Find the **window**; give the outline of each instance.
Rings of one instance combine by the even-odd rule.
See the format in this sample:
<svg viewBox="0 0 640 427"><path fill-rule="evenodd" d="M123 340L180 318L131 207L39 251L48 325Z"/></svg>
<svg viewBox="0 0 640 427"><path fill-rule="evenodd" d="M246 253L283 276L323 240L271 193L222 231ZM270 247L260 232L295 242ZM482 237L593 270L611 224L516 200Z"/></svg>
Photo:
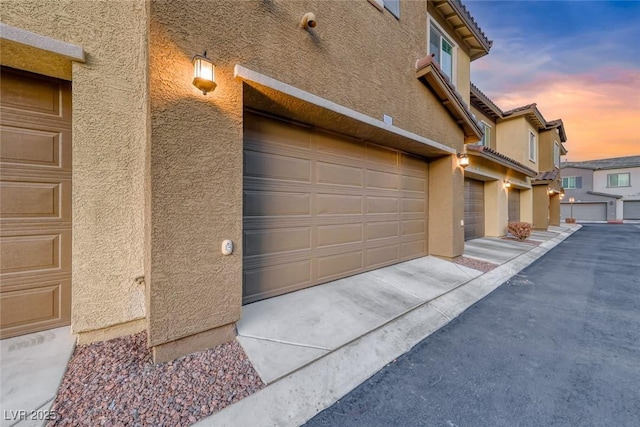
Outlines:
<svg viewBox="0 0 640 427"><path fill-rule="evenodd" d="M384 7L392 14L397 18L399 19L400 15L400 0L383 0Z"/></svg>
<svg viewBox="0 0 640 427"><path fill-rule="evenodd" d="M429 53L434 55L434 59L440 66L441 71L448 77L451 83L455 84L453 78L454 58L454 46L435 25L433 21L430 21L429 42Z"/></svg>
<svg viewBox="0 0 640 427"><path fill-rule="evenodd" d="M607 174L607 187L630 187L630 173L616 173L614 174Z"/></svg>
<svg viewBox="0 0 640 427"><path fill-rule="evenodd" d="M536 162L536 147L537 149L536 137L534 133L530 131L529 134L529 160L533 162Z"/></svg>
<svg viewBox="0 0 640 427"><path fill-rule="evenodd" d="M560 162L560 147L557 141L554 141L554 164L556 168L559 168Z"/></svg>
<svg viewBox="0 0 640 427"><path fill-rule="evenodd" d="M582 188L582 177L571 176L569 177L563 177L562 180L562 187L566 189L577 189Z"/></svg>
<svg viewBox="0 0 640 427"><path fill-rule="evenodd" d="M479 144L488 147L490 147L491 134L491 128L488 124L483 121L481 121L481 126L483 129L483 137Z"/></svg>

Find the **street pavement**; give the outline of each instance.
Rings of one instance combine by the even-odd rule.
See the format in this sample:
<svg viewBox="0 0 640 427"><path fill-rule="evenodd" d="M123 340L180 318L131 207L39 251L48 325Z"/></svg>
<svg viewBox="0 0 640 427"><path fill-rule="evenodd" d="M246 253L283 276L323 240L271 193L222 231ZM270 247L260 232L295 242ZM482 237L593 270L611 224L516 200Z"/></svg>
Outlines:
<svg viewBox="0 0 640 427"><path fill-rule="evenodd" d="M629 224L621 225L589 224L452 321L308 422L308 426L637 426L640 419L640 226Z"/></svg>

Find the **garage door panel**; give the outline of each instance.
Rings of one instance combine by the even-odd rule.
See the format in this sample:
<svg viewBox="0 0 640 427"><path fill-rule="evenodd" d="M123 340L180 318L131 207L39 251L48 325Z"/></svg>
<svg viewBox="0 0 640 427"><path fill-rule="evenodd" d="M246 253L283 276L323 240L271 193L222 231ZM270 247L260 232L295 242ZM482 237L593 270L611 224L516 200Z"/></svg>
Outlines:
<svg viewBox="0 0 640 427"><path fill-rule="evenodd" d="M345 215L347 214L360 215L363 213L363 197L358 195L319 194L316 197L317 215Z"/></svg>
<svg viewBox="0 0 640 427"><path fill-rule="evenodd" d="M295 181L310 182L310 173L311 169L310 164L310 160L291 157L282 155L259 153L257 152L245 151L244 166L245 164L245 175L253 177L264 178L278 179Z"/></svg>
<svg viewBox="0 0 640 427"><path fill-rule="evenodd" d="M394 167L398 166L399 162L399 153L394 150L372 144L366 144L366 157L367 161L380 164Z"/></svg>
<svg viewBox="0 0 640 427"><path fill-rule="evenodd" d="M345 244L358 243L363 241L363 224L359 223L357 224L335 225L318 226L317 230L318 240L318 248Z"/></svg>
<svg viewBox="0 0 640 427"><path fill-rule="evenodd" d="M426 164L423 159L406 153L400 153L400 162L401 166L418 171L423 174L426 170Z"/></svg>
<svg viewBox="0 0 640 427"><path fill-rule="evenodd" d="M407 242L401 244L400 252L401 254L401 259L405 260L408 259L412 259L421 256L425 251L425 240L423 239Z"/></svg>
<svg viewBox="0 0 640 427"><path fill-rule="evenodd" d="M414 192L425 193L426 191L426 179L407 175L402 175L401 184L401 190Z"/></svg>
<svg viewBox="0 0 640 427"><path fill-rule="evenodd" d="M398 237L400 225L397 221L390 221L388 222L368 222L366 225L367 235L367 239L370 240L381 239L385 238Z"/></svg>
<svg viewBox="0 0 640 427"><path fill-rule="evenodd" d="M72 193L71 100L70 83L2 67L2 81L0 97L0 169L0 222L1 226L0 245L0 339L70 324L71 282L71 207Z"/></svg>
<svg viewBox="0 0 640 427"><path fill-rule="evenodd" d="M311 277L311 260L304 260L297 262L293 262L281 265L245 270L243 276L245 302L253 302L271 296L307 287L312 284ZM278 289L274 289L273 283L279 283Z"/></svg>
<svg viewBox="0 0 640 427"><path fill-rule="evenodd" d="M378 214L395 213L399 213L399 201L397 198L387 197L378 197L366 196L367 206L367 214Z"/></svg>
<svg viewBox="0 0 640 427"><path fill-rule="evenodd" d="M264 216L293 215L310 215L311 211L311 195L302 193L265 192L244 191L244 207L246 216Z"/></svg>
<svg viewBox="0 0 640 427"><path fill-rule="evenodd" d="M366 253L366 257L367 265L372 268L379 267L384 265L388 265L399 262L400 258L400 247L394 244L394 245L379 247L375 248L367 249Z"/></svg>
<svg viewBox="0 0 640 427"><path fill-rule="evenodd" d="M360 168L333 163L318 161L316 166L317 168L317 183L322 184L350 186L361 188L363 185L363 170Z"/></svg>
<svg viewBox="0 0 640 427"><path fill-rule="evenodd" d="M337 136L327 132L303 128L312 143L307 154L310 164L310 183L279 180L271 177L245 176L245 201L243 225L245 236L243 267L245 272L244 303L249 302L337 279L426 254L426 212L427 164L423 161L408 155L406 163L413 168L400 166L400 152ZM281 145L270 147L266 143L252 161L272 161L271 154L283 152L292 157L291 151L282 144L283 139L265 135L264 141L279 140ZM307 228L311 229L311 235L290 235L262 230ZM256 239L301 240L303 244L257 243ZM260 143L255 142L260 136L251 133L252 139L245 146L245 153ZM259 171L261 166L257 165L247 169ZM253 114L248 114L245 121L249 122ZM275 170L270 176L281 176ZM300 158L300 149L293 157Z"/></svg>
<svg viewBox="0 0 640 427"><path fill-rule="evenodd" d="M71 148L67 146L71 143L70 131L62 130L37 130L29 128L10 126L0 126L0 134L2 142L0 146L0 162L27 167L48 168L67 171L71 170Z"/></svg>
<svg viewBox="0 0 640 427"><path fill-rule="evenodd" d="M366 151L364 144L355 144L352 140L333 134L320 131L315 131L310 133L310 139L320 156L328 154L351 159L364 159Z"/></svg>
<svg viewBox="0 0 640 427"><path fill-rule="evenodd" d="M578 220L589 221L607 221L607 207L606 202L596 202L594 203L574 203L573 208L573 217ZM561 204L561 217L566 218L571 217L571 213L572 209L570 204Z"/></svg>
<svg viewBox="0 0 640 427"><path fill-rule="evenodd" d="M311 247L311 227L302 227L300 228L284 228L272 229L246 230L244 237L244 252L246 256L258 255L265 252L272 253L276 253L301 250L309 250Z"/></svg>
<svg viewBox="0 0 640 427"><path fill-rule="evenodd" d="M326 256L317 258L317 275L319 280L326 281L361 271L364 267L363 256L363 250L352 252Z"/></svg>
<svg viewBox="0 0 640 427"><path fill-rule="evenodd" d="M311 146L310 135L306 129L296 126L292 126L284 122L274 120L258 115L250 114L251 120L245 120L243 124L244 128L243 131L245 146L253 144L258 146L275 147L283 147L288 149L293 147L309 151Z"/></svg>

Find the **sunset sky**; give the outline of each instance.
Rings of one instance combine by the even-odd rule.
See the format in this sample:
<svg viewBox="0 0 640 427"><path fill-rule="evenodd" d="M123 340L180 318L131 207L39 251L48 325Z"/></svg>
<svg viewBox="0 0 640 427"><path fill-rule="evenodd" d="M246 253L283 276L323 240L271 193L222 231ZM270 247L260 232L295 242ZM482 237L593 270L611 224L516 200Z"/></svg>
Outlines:
<svg viewBox="0 0 640 427"><path fill-rule="evenodd" d="M535 102L546 120L562 118L569 140L565 145L569 152L565 160L576 161L632 155L640 155L640 1L516 1L462 0L488 38L494 41L490 54L472 63L472 81L501 108L505 110Z"/></svg>

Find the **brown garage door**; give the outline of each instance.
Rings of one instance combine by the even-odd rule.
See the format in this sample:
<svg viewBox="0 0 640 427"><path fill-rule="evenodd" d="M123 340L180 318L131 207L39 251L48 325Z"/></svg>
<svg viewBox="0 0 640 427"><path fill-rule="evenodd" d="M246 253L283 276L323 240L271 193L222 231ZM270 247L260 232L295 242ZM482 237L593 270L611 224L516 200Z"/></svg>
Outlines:
<svg viewBox="0 0 640 427"><path fill-rule="evenodd" d="M422 159L389 149L250 113L245 113L244 128L244 253L243 258L244 304L426 255L427 251L427 163Z"/></svg>
<svg viewBox="0 0 640 427"><path fill-rule="evenodd" d="M520 190L518 189L510 188L508 195L508 222L520 222Z"/></svg>
<svg viewBox="0 0 640 427"><path fill-rule="evenodd" d="M71 252L71 100L70 83L4 68L0 80L1 136L0 165L1 171L0 194L1 198L0 217L1 269L0 276L1 322L0 333L4 338L70 324Z"/></svg>
<svg viewBox="0 0 640 427"><path fill-rule="evenodd" d="M464 216L464 222L465 240L483 237L485 233L484 195L484 182L468 178L464 179L464 199L465 203Z"/></svg>

